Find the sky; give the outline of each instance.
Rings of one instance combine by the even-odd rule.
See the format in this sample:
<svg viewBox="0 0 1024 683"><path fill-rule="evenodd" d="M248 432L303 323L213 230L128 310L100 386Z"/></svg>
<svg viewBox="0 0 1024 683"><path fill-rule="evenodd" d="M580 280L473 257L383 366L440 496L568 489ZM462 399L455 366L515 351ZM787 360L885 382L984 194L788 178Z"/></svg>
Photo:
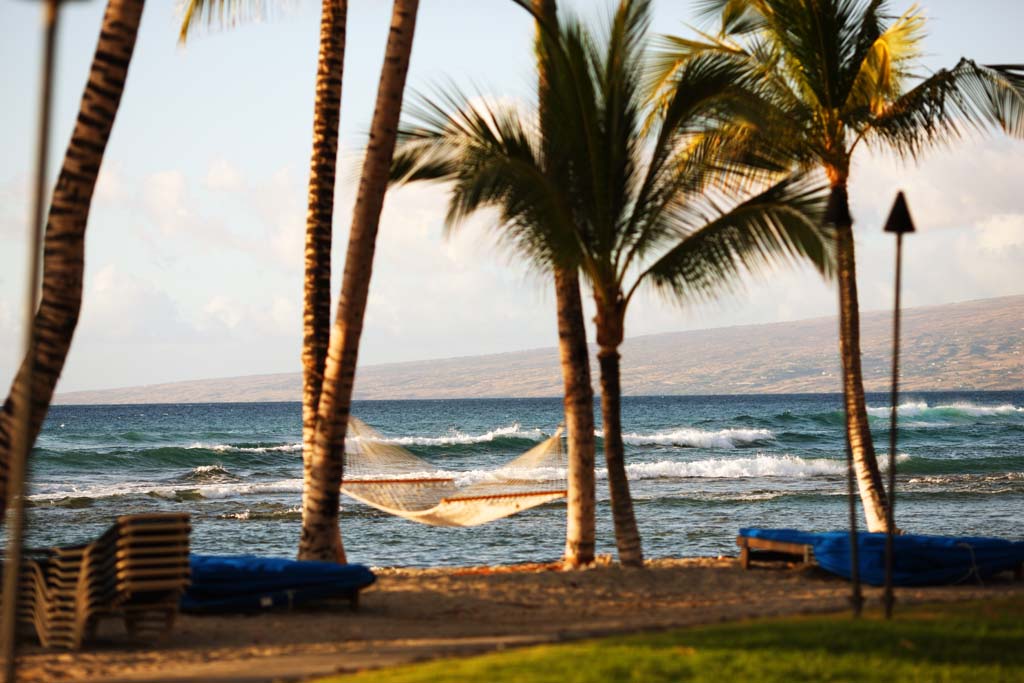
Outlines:
<svg viewBox="0 0 1024 683"><path fill-rule="evenodd" d="M320 3L302 0L278 3L271 17L225 30L204 31L184 46L177 44L178 3L149 1L124 94L96 190L87 231L85 293L80 323L57 391L96 389L203 378L300 371L303 241ZM861 306L865 310L891 307L894 241L880 230L897 189L905 190L919 232L905 242L903 301L908 307L1024 293L1024 143L999 135L962 141L950 150L931 152L911 166L888 156L859 152L852 171L851 199L856 225ZM483 214L448 240L442 234L446 195L442 187L412 187L389 192L385 202L360 357L365 364L482 354L552 346L557 343L553 293L548 280L497 249L487 233L493 221ZM27 230L39 84L40 10L38 3L3 2L0 13L0 103L0 388L8 387L21 354ZM481 96L528 100L533 89L530 17L507 0L421 0L406 97L429 95L450 82ZM685 308L646 291L630 306L626 336L834 315L835 289L805 268L752 277L739 293ZM342 102L340 163L335 214L334 291L337 296L362 147L369 127L388 27L390 2L351 0ZM953 65L962 54L985 63L1024 62L1018 27L1024 23L1024 4L1018 0L922 0L929 21L924 64L929 70ZM70 3L61 13L50 176L55 179L78 108L104 7L98 0ZM656 1L653 32L684 34L697 22L691 1ZM609 0L563 0L559 5L598 19L608 15Z"/></svg>

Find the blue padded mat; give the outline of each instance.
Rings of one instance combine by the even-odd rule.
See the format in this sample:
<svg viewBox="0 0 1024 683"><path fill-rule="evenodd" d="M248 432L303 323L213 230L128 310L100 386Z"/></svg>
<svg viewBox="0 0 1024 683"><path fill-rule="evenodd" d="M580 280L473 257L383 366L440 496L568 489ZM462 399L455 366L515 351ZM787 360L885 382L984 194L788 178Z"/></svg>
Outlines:
<svg viewBox="0 0 1024 683"><path fill-rule="evenodd" d="M181 602L181 610L191 612L221 612L256 611L278 607L291 607L333 597L350 596L373 583L376 577L367 567L357 564L340 564L329 562L294 561L289 559L248 556L223 556L191 555L190 559L191 583Z"/></svg>
<svg viewBox="0 0 1024 683"><path fill-rule="evenodd" d="M1024 561L1024 541L1011 541L999 538L910 535L894 536L894 557L893 584L902 586L941 585L984 580L1000 572L1011 570ZM739 536L811 545L817 563L827 571L849 579L851 572L849 531L839 531L815 533L788 529L743 528ZM883 585L885 578L885 552L886 534L858 532L858 556L861 581L871 585Z"/></svg>

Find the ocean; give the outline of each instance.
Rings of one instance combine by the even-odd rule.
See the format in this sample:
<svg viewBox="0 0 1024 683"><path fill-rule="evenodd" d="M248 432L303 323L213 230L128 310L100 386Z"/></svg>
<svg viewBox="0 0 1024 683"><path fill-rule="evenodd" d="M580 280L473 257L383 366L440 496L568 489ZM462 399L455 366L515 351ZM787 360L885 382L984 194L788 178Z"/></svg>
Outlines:
<svg viewBox="0 0 1024 683"><path fill-rule="evenodd" d="M193 517L194 552L294 556L300 529L301 464L301 413L299 403L53 406L32 457L27 546L77 543L94 537L121 513L188 510ZM841 402L838 395L761 395L755 396L625 397L622 404L627 464L645 554L649 557L734 555L736 531L742 526L793 527L812 531L844 528L847 520ZM907 393L900 401L896 523L914 533L989 535L1024 541L1024 392ZM445 471L458 471L464 479L483 476L553 433L562 420L560 399L357 401L352 412L385 436ZM473 529L427 527L380 512L344 497L340 524L349 559L373 566L429 566L551 561L560 558L564 540L564 500ZM598 465L598 553L615 554L603 466ZM888 396L871 394L867 401L879 455L888 453Z"/></svg>

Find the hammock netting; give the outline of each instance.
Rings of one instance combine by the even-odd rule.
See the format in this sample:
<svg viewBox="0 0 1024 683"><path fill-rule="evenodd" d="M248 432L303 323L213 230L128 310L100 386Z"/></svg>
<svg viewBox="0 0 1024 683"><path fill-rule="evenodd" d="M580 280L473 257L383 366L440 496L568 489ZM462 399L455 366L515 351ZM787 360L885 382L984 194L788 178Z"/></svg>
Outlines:
<svg viewBox="0 0 1024 683"><path fill-rule="evenodd" d="M566 495L566 456L562 447L561 428L552 436L500 468L488 471L481 477L477 472L470 483L464 473L443 471L382 436L360 421L352 418L349 423L345 452L344 478L341 490L345 495L387 513L425 524L437 526L476 526L561 498Z"/></svg>

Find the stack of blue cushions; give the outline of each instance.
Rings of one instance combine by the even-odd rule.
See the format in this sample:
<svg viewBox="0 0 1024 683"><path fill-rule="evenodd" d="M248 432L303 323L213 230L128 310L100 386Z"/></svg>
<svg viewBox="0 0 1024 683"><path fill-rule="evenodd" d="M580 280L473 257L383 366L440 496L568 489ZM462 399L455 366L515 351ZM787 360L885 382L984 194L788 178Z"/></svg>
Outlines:
<svg viewBox="0 0 1024 683"><path fill-rule="evenodd" d="M181 602L182 611L204 613L257 611L281 607L287 608L331 598L345 597L354 598L360 590L372 584L377 577L366 567L358 564L341 564L330 562L305 561L249 556L224 556L190 555L191 583Z"/></svg>

